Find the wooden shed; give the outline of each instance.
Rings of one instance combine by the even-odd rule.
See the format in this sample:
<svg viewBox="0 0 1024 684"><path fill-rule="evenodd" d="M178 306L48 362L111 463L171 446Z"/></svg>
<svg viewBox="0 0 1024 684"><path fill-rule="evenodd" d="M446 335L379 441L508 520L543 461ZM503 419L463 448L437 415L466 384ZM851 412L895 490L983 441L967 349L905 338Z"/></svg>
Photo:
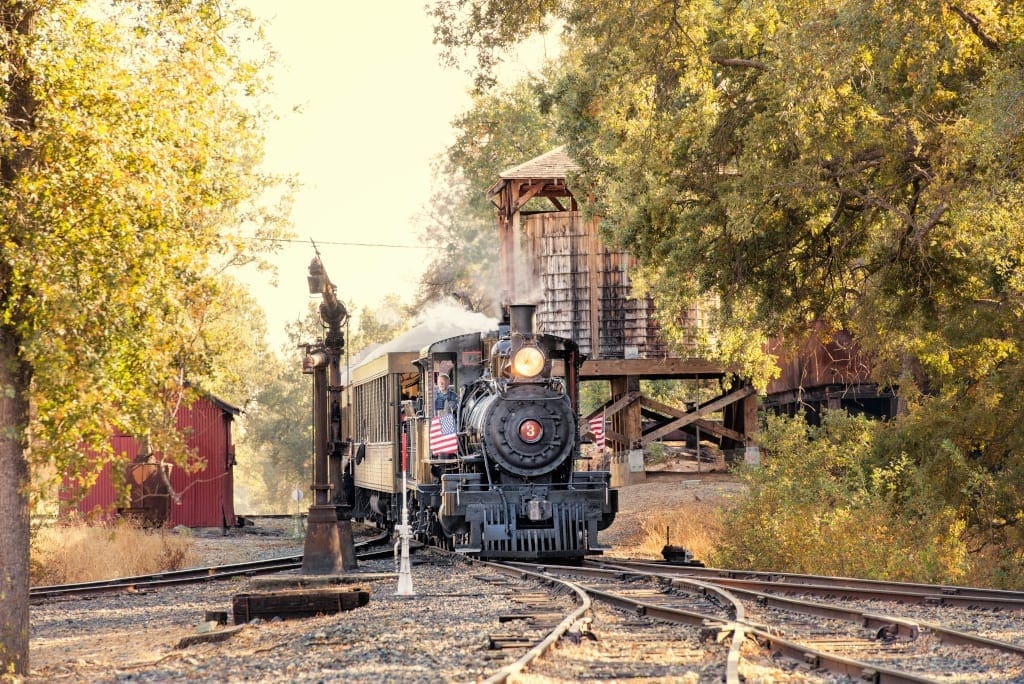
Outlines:
<svg viewBox="0 0 1024 684"><path fill-rule="evenodd" d="M610 422L604 437L615 453L636 449L679 430L699 430L707 439L715 439L728 454L752 445L756 424L757 396L748 384L720 387L720 392L683 412L641 396L640 379L726 379L726 369L708 360L672 353L661 335L651 298L634 296L630 279L632 260L628 252L611 250L600 241L596 220L586 220L567 180L579 168L562 147L503 171L487 193L498 212L500 273L503 303L536 303L536 330L574 339L588 358L581 370L581 380L609 380L613 398L586 420L603 411ZM704 318L699 307L693 307L688 314L693 325L700 326ZM711 421L711 415L721 412L722 420Z"/></svg>
<svg viewBox="0 0 1024 684"><path fill-rule="evenodd" d="M882 388L871 380L871 360L864 355L853 337L845 331L827 332L818 327L797 349L784 350L774 343L769 350L778 356L781 376L769 383L763 405L766 410L791 416L802 410L810 422L817 423L822 411L826 409L841 409L852 413L884 418L896 416L898 409L898 400L892 388Z"/></svg>
<svg viewBox="0 0 1024 684"><path fill-rule="evenodd" d="M211 395L205 394L178 410L177 428L185 434L188 446L195 450L196 458L205 464L200 471L189 473L184 468L163 466L168 481L163 481L159 465L149 458L139 456L143 449L139 440L126 435L113 435L110 441L114 452L122 455L130 463L123 477L114 477L109 464L105 466L94 486L74 505L74 509L84 515L111 517L120 510L145 517L152 523L198 527L226 527L235 525L233 474L235 454L232 432L233 418L241 413L239 409ZM72 501L71 492L62 489L61 501ZM178 501L172 501L171 490L179 496ZM119 488L117 483L123 480L126 488Z"/></svg>

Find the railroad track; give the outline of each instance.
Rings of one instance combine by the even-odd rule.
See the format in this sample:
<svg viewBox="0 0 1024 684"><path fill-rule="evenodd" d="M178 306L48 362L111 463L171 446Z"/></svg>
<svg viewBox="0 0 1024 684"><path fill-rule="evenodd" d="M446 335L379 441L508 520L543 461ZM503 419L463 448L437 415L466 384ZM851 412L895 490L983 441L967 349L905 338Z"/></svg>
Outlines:
<svg viewBox="0 0 1024 684"><path fill-rule="evenodd" d="M303 558L300 554L250 562L193 568L115 579L78 583L32 587L30 591L30 603L64 596L78 596L123 591L143 591L155 588L268 574L293 570L301 567ZM388 540L387 532L383 532L353 543L359 560L389 556L393 553L391 545L385 545L380 549L372 549Z"/></svg>
<svg viewBox="0 0 1024 684"><path fill-rule="evenodd" d="M803 667L874 682L921 682L977 676L978 663L984 663L989 672L1002 672L1006 681L1024 676L1024 646L948 628L936 623L823 601L819 596L809 600L784 597L737 584L732 577L717 577L716 572L658 564L588 562L582 566L532 566L534 572L578 583L579 588L595 599L634 614L672 622L700 626L732 637L732 645L726 657L726 681L739 681L740 646L746 637L754 640L773 657L784 656ZM890 604L896 596L913 601L936 594L936 588L923 585L870 588ZM804 584L785 586L801 592L807 588L844 596L846 587L836 580L819 584L818 579L803 575ZM960 596L977 593L976 599L1005 602L1001 609L1017 610L1016 596L960 587ZM699 573L700 579L686 575Z"/></svg>
<svg viewBox="0 0 1024 684"><path fill-rule="evenodd" d="M290 638L313 649L303 652L306 666L338 663L336 654L313 655L331 643L366 644L367 652L352 658L375 658L380 649L379 624L417 626L408 643L458 644L462 664L444 672L473 672L475 681L504 682L521 674L549 677L554 680L656 678L668 680L696 677L701 681L771 680L796 670L816 679L850 677L867 682L913 682L969 679L971 658L987 668L974 681L1024 681L1024 647L955 631L920 618L897 615L878 606L917 606L975 614L978 610L921 599L943 593L925 585L906 585L906 602L894 604L893 587L871 586L887 598L867 601L834 580L803 576L800 585L792 577L769 574L787 591L799 592L799 596L784 596L778 588L740 585L734 581L765 582L766 577L738 577L739 573L648 563L593 561L580 567L482 562L434 550L413 558L414 576L432 576L425 568L433 565L436 585L418 582L419 599L390 598L391 588L376 584L373 614L355 611L331 626L321 623L307 636ZM134 589L144 595L149 587L293 570L300 566L302 557L291 557L127 579L106 587L97 582L68 593L68 587L40 587L33 590L36 601L45 589L52 596ZM169 671L203 679L191 667L232 657L230 649L219 650L178 663ZM482 595L494 596L492 608L458 616L441 608L470 601ZM964 588L955 595L978 599L1016 601L1018 597ZM273 639L279 627L250 627L252 638ZM379 572L386 566L363 551L358 557ZM448 614L432 627L420 621L435 611ZM136 608L160 600L157 592L137 599ZM462 623L473 624L472 638L451 628ZM372 555L386 560L394 553L390 544ZM984 612L1024 616L1024 611L1005 609ZM351 641L356 629L367 635L365 640ZM282 652L271 644L261 648Z"/></svg>
<svg viewBox="0 0 1024 684"><path fill-rule="evenodd" d="M526 568L518 568L507 564L478 561L471 561L475 564L523 580L534 580L549 588L546 592L516 590L513 601L520 605L519 609L498 616L499 624L504 626L501 632L488 635L489 649L494 650L519 649L524 652L511 663L505 665L484 680L488 684L500 684L520 673L546 653L573 628L582 629L582 620L591 607L591 598L575 584L567 580L549 577ZM576 605L567 611L551 598L561 591L575 596ZM495 580L485 580L494 587Z"/></svg>
<svg viewBox="0 0 1024 684"><path fill-rule="evenodd" d="M956 606L1005 610L1024 610L1024 591L1000 590L951 585L935 585L789 573L766 572L678 566L667 563L629 560L615 560L609 563L618 567L703 579L725 586L810 595L892 601L903 603L917 603L934 606Z"/></svg>
<svg viewBox="0 0 1024 684"><path fill-rule="evenodd" d="M641 651L643 643L679 641L680 635L666 635L663 631L653 638L658 622L685 625L697 635L695 644L691 639L690 649L711 649L718 652L719 661L709 673L706 668L702 678L724 680L731 684L741 681L739 670L741 646L751 630L746 623L745 606L726 592L708 583L693 582L693 592L665 592L665 581L649 573L630 573L619 570L592 567L537 565L510 563L507 571L535 572L553 580L574 582L578 589L588 596L634 617L624 625L626 631L618 630L614 638L632 640L615 667L614 679L640 677L655 664L642 661L647 657L659 657L664 654ZM727 642L727 648L714 648L717 641ZM713 633L725 634L725 639L709 638Z"/></svg>

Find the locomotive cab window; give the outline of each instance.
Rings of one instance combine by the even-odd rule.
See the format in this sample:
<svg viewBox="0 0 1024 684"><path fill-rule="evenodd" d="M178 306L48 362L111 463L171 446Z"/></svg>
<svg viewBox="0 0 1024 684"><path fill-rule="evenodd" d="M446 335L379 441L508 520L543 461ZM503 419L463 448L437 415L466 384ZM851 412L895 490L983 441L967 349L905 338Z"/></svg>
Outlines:
<svg viewBox="0 0 1024 684"><path fill-rule="evenodd" d="M414 415L422 412L422 396L419 381L419 374L415 372L405 372L400 375L400 400L405 408L406 405Z"/></svg>
<svg viewBox="0 0 1024 684"><path fill-rule="evenodd" d="M457 410L458 400L456 366L453 360L442 358L435 358L432 365L433 369L430 375L432 386L427 394L431 399L429 403L432 415L443 413L453 413Z"/></svg>

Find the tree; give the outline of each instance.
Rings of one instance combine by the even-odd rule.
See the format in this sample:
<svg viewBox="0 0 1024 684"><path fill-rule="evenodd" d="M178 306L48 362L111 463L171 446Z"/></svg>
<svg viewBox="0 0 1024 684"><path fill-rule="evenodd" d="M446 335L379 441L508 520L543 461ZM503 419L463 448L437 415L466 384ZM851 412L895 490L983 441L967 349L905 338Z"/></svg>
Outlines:
<svg viewBox="0 0 1024 684"><path fill-rule="evenodd" d="M281 350L283 358L271 355L260 372L262 381L258 392L242 419L242 433L238 447L244 451L247 497L251 506L262 507L271 512L280 512L280 502L286 502L296 483L304 488L311 480L312 454L311 378L301 372L301 345L323 337L323 327L318 314L318 303L310 302L304 317L289 324L286 330L288 341ZM360 307L346 341L346 353L353 358L369 345L384 343L400 335L411 316L410 308L403 305L396 295L390 295L377 305Z"/></svg>
<svg viewBox="0 0 1024 684"><path fill-rule="evenodd" d="M1024 125L1024 6L1003 0L842 2L612 2L573 0L521 7L484 0L442 0L433 4L435 16L450 24L436 34L452 52L474 48L487 55L532 31L540 16L565 22L564 72L545 85L570 151L582 168L576 187L595 199L585 208L602 218L602 237L610 244L628 248L640 264L637 280L655 297L663 327L672 338L676 310L709 293L720 302L714 318L720 359L740 365L763 385L775 360L765 353L766 338L799 341L814 328L851 331L874 361L876 381L895 384L911 411L895 444L912 447L911 463L973 528L966 533L1021 547L1024 499L1017 383L1024 371L1024 231ZM931 463L939 449L964 465L948 480Z"/></svg>
<svg viewBox="0 0 1024 684"><path fill-rule="evenodd" d="M0 384L0 544L5 550L0 568L0 673L25 674L28 670L28 520L32 473L72 474L87 485L102 464L81 457L83 445L100 450L113 428L141 436L159 422L183 375L205 357L195 323L219 282L215 274L229 262L251 258L245 243L229 236L242 225L261 231L263 211L254 200L270 180L258 172L263 146L258 131L262 114L252 99L261 91L260 64L241 59L242 43L253 38L250 19L223 1L186 0L170 3L90 3L71 0L5 2L0 12L3 117L0 121ZM192 334L180 329L187 320Z"/></svg>
<svg viewBox="0 0 1024 684"><path fill-rule="evenodd" d="M493 217L486 211L474 206L477 192L473 192L468 184L457 173L443 178L444 187L436 191L431 201L423 232L424 239L431 248L431 260L421 277L417 299L417 307L451 297L467 310L495 314L498 310L497 246Z"/></svg>
<svg viewBox="0 0 1024 684"><path fill-rule="evenodd" d="M374 344L383 344L393 339L406 330L409 322L414 316L415 307L403 303L398 295L390 294L375 305L360 307L355 316L355 324L352 328L346 346L348 357L354 357L367 347Z"/></svg>
<svg viewBox="0 0 1024 684"><path fill-rule="evenodd" d="M450 25L438 29L439 39L451 50L473 48L485 53L522 37L538 23L538 10L566 21L565 72L548 83L549 98L560 115L560 130L583 168L582 187L595 198L589 209L602 216L606 237L633 250L654 293L667 302L715 291L723 298L720 325L802 336L811 320L875 330L911 319L926 328L949 303L945 294L969 286L972 268L1018 246L1006 227L1018 218L1021 98L1020 31L1024 16L1016 3L976 2L974 14L953 3L925 0L909 3L709 3L548 3L527 8L479 0L468 3L436 2L433 14ZM1000 298L987 282L976 283L965 314Z"/></svg>
<svg viewBox="0 0 1024 684"><path fill-rule="evenodd" d="M281 502L287 503L289 494L298 482L304 490L311 480L312 432L310 381L300 370L300 354L293 348L291 358L272 357L264 369L265 382L243 418L243 432L238 446L244 450L249 489L248 497L250 506L261 506L271 513L281 512Z"/></svg>
<svg viewBox="0 0 1024 684"><path fill-rule="evenodd" d="M722 567L742 567L818 573L887 580L960 584L979 579L970 575L973 559L963 538L963 523L955 509L920 488L893 486L913 468L904 457L893 458L890 467L872 467L877 445L892 426L834 410L826 413L820 426L812 426L801 419L769 417L761 445L772 454L760 468L741 471L750 486L750 494L725 513L730 529L709 561ZM920 506L922 515L910 523L905 508Z"/></svg>
<svg viewBox="0 0 1024 684"><path fill-rule="evenodd" d="M506 50L533 32L545 32L549 27L549 21L566 4L558 0L539 0L529 3L516 3L514 7L500 0L434 0L428 7L429 14L435 18L435 42L445 47L443 58L448 67L460 64L460 52L475 52L475 67L471 68L478 91L485 92L497 83L493 70L504 60Z"/></svg>
<svg viewBox="0 0 1024 684"><path fill-rule="evenodd" d="M548 151L558 145L550 115L541 110L540 93L532 84L524 82L486 94L475 95L472 107L452 122L458 134L434 173L440 185L422 219L424 240L433 247L434 257L422 277L417 306L451 296L469 311L499 315L498 248L495 210L485 193L497 180L502 170Z"/></svg>

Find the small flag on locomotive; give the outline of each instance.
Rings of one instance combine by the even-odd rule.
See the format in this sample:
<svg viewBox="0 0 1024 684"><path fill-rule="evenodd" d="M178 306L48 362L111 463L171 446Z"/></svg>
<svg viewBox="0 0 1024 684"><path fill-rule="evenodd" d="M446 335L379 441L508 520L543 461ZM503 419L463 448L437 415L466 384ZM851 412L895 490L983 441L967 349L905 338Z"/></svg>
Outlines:
<svg viewBox="0 0 1024 684"><path fill-rule="evenodd" d="M589 429L594 437L594 443L599 449L604 449L605 443L605 416L603 412L602 413L594 417L589 420Z"/></svg>

